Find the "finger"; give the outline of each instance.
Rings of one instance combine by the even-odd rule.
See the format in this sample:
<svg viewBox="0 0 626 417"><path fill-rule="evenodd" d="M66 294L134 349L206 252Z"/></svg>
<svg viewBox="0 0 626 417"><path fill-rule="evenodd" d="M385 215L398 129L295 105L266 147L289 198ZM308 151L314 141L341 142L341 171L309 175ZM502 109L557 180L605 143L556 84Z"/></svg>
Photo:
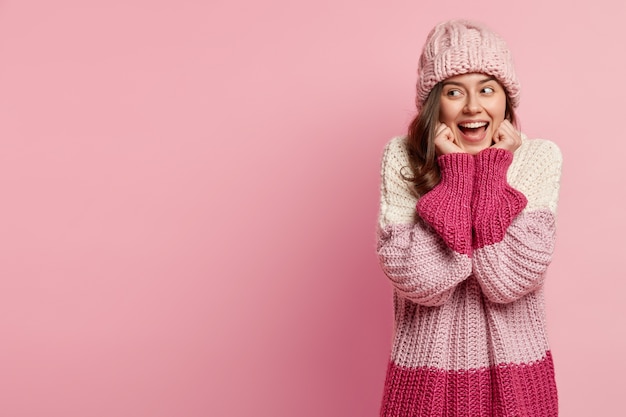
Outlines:
<svg viewBox="0 0 626 417"><path fill-rule="evenodd" d="M435 136L435 139L440 138L445 141L454 142L454 136L451 130L447 125L441 123L441 127L438 132Z"/></svg>
<svg viewBox="0 0 626 417"><path fill-rule="evenodd" d="M448 129L448 126L443 123L439 123L437 126L436 131L436 135L434 136L438 136L441 134L447 129Z"/></svg>
<svg viewBox="0 0 626 417"><path fill-rule="evenodd" d="M508 135L514 138L515 138L520 135L519 134L515 128L508 120L504 120L500 125L498 129L506 135Z"/></svg>
<svg viewBox="0 0 626 417"><path fill-rule="evenodd" d="M440 140L435 142L436 149L439 154L442 155L453 153L463 152L464 151L451 141L441 138Z"/></svg>
<svg viewBox="0 0 626 417"><path fill-rule="evenodd" d="M497 130L501 136L506 136L516 140L519 135L519 133L515 128L508 120L504 120L499 126Z"/></svg>
<svg viewBox="0 0 626 417"><path fill-rule="evenodd" d="M510 122L506 121L508 122L502 127L502 132L503 130L504 134L512 144L515 149L521 145L521 135Z"/></svg>
<svg viewBox="0 0 626 417"><path fill-rule="evenodd" d="M500 142L500 141L502 138L502 132L501 132L499 127L494 131L493 138L493 142L496 143Z"/></svg>
<svg viewBox="0 0 626 417"><path fill-rule="evenodd" d="M508 127L513 128L513 126L508 119L504 119L500 124L499 128L500 127L501 127L505 128Z"/></svg>

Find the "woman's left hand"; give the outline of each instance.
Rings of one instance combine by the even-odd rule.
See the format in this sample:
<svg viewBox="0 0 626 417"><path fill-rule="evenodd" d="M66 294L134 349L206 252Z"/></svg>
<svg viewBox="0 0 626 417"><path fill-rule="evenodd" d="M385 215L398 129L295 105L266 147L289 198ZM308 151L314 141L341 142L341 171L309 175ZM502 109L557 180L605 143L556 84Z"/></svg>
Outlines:
<svg viewBox="0 0 626 417"><path fill-rule="evenodd" d="M493 137L494 145L490 146L493 148L499 148L507 150L511 152L515 152L521 145L521 134L515 128L508 120L504 120L500 125L496 131Z"/></svg>

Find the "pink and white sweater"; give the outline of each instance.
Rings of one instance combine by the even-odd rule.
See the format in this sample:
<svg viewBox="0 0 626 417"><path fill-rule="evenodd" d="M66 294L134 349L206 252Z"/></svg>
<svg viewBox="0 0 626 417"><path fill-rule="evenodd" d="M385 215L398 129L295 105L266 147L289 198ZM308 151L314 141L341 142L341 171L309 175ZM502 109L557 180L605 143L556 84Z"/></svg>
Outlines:
<svg viewBox="0 0 626 417"><path fill-rule="evenodd" d="M404 180L401 173L410 173L405 138L395 138L386 146L382 163L381 203L379 217L378 254L382 268L393 284L395 325L393 346L385 384L380 416L515 417L553 417L558 415L557 393L552 359L546 334L543 283L555 243L555 221L562 159L558 147L550 141L523 137L522 146L514 153L498 149L487 149L475 156L460 153L440 156L441 182L418 200L410 183Z"/></svg>

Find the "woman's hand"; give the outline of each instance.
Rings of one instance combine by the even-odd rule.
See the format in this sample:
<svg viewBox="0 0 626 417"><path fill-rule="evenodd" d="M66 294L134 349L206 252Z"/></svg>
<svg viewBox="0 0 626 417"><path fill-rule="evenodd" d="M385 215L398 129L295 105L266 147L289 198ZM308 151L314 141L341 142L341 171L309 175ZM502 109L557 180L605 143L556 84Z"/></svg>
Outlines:
<svg viewBox="0 0 626 417"><path fill-rule="evenodd" d="M453 133L451 129L446 125L440 122L437 127L434 142L435 147L438 155L444 155L454 153L461 153L465 152L455 143L455 138Z"/></svg>
<svg viewBox="0 0 626 417"><path fill-rule="evenodd" d="M515 128L508 120L504 120L500 125L496 131L493 137L494 145L490 146L493 148L498 148L508 150L511 152L515 152L521 145L521 135Z"/></svg>

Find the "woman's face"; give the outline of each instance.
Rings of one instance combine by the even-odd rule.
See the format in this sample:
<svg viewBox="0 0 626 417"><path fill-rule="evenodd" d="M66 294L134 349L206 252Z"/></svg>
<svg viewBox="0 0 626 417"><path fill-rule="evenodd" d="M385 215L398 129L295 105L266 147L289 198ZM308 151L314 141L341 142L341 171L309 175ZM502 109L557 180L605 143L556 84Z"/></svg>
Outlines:
<svg viewBox="0 0 626 417"><path fill-rule="evenodd" d="M454 134L456 144L467 153L475 154L492 145L492 139L500 124L504 120L506 111L506 94L504 88L498 83L494 77L479 73L471 73L451 77L442 82L439 121L450 128Z"/></svg>

